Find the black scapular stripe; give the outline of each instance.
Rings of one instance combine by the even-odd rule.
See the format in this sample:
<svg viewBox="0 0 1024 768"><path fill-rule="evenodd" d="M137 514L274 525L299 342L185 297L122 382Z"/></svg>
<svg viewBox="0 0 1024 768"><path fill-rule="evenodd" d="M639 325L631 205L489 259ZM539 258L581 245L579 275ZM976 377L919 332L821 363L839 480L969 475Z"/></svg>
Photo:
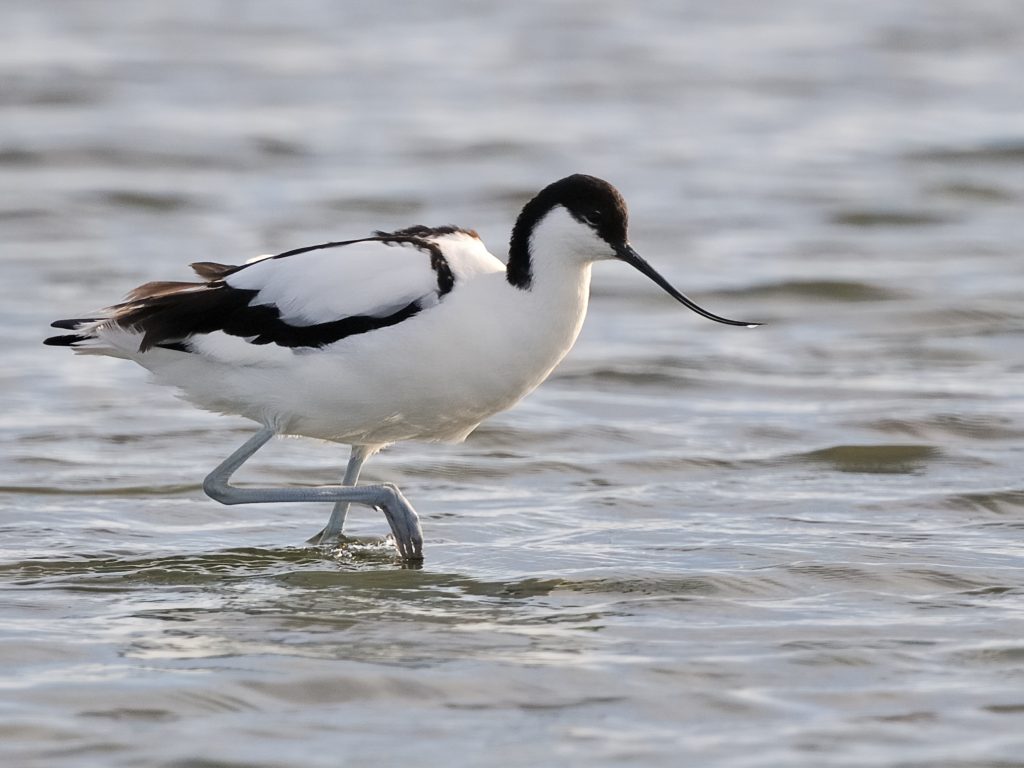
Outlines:
<svg viewBox="0 0 1024 768"><path fill-rule="evenodd" d="M254 344L275 344L287 347L321 347L351 336L395 325L417 314L422 308L416 300L386 316L355 315L319 324L304 326L292 326L280 319L278 308L267 305L252 307L239 318L247 325L228 332L240 336L254 336L249 340ZM259 329L255 335L249 332L247 323L252 323L252 330Z"/></svg>

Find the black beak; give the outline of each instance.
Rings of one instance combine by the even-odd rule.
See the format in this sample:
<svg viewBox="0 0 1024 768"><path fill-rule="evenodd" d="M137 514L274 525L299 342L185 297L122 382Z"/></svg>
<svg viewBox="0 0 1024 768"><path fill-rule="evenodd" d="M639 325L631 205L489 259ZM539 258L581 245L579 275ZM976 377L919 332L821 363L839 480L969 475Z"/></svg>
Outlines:
<svg viewBox="0 0 1024 768"><path fill-rule="evenodd" d="M643 274L650 278L671 296L694 312L714 321L729 325L753 328L762 324L733 320L718 316L702 308L677 290L628 244L624 244L615 248L616 255L621 260L631 265Z"/></svg>

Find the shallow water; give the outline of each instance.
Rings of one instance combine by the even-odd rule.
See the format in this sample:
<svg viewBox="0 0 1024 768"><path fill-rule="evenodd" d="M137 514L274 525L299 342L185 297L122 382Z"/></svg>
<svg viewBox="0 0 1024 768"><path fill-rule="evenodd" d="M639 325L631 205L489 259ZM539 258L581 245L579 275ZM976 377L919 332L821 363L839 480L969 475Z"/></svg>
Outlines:
<svg viewBox="0 0 1024 768"><path fill-rule="evenodd" d="M0 756L11 766L136 766L443 765L1024 766L1024 449L1024 325L1021 205L1024 200L1024 19L1016 2L755 2L386 4L377 9L318 3L222 5L35 1L0 8L0 318L6 331L0 465ZM591 314L575 351L540 390L456 447L401 445L371 461L365 476L400 483L423 517L427 557L422 569L403 569L384 544L381 516L356 509L350 527L363 541L332 553L302 547L328 513L295 505L222 508L202 496L200 478L252 431L245 422L196 412L123 361L81 358L39 344L50 320L89 310L150 279L186 279L189 261L223 261L415 223L473 225L500 255L517 207L544 183L578 170L611 179L631 202L633 244L675 283L714 312L768 323L755 331L716 326L687 312L620 264L597 268ZM337 446L287 439L258 454L244 475L268 483L331 483L346 459Z"/></svg>

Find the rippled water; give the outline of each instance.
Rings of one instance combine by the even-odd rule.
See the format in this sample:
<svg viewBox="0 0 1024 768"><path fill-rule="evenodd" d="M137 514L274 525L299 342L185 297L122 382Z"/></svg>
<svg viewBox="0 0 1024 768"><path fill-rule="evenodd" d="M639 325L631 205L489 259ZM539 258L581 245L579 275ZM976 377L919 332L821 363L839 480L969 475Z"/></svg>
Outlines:
<svg viewBox="0 0 1024 768"><path fill-rule="evenodd" d="M577 765L1024 766L1024 450L1024 225L1024 18L1016 1L752 2L347 4L34 2L0 8L0 316L4 330L0 544L0 754L10 766ZM381 516L357 509L351 523L364 542L331 554L301 546L328 514L301 506L220 507L202 496L200 478L252 431L246 422L195 412L122 361L81 358L39 345L50 320L95 308L147 279L185 279L188 261L223 261L415 223L473 225L500 255L518 206L544 183L576 170L608 177L631 201L633 245L712 311L768 322L756 332L717 326L688 313L620 264L597 269L591 315L575 352L538 392L455 447L402 445L371 461L365 476L400 483L423 517L428 557L422 570L403 569L380 543ZM337 446L288 439L257 455L245 476L275 483L333 482L347 457Z"/></svg>

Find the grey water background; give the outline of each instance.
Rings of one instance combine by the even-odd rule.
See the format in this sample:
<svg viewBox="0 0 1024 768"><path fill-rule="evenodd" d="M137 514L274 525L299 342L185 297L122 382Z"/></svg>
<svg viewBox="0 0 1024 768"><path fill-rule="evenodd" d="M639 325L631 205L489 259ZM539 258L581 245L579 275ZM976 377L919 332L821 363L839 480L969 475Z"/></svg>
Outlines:
<svg viewBox="0 0 1024 768"><path fill-rule="evenodd" d="M626 2L249 3L16 0L0 6L0 397L0 755L5 766L282 766L389 765L1024 766L1024 302L1024 10L1013 0ZM39 345L49 322L111 303L141 281L188 278L187 262L224 261L416 223L472 225L501 257L517 208L545 183L577 170L609 178L631 203L633 245L683 290L715 312L768 323L755 331L718 326L687 312L621 263L596 268L591 313L577 348L541 389L458 446L400 445L371 461L366 478L398 482L422 515L427 542L423 569L404 569L374 540L387 530L379 513L354 510L350 528L368 541L333 552L302 547L329 510L306 506L221 507L202 496L200 479L252 431L247 422L195 411L126 362L82 357ZM242 480L291 484L334 482L344 465L344 447L283 439L255 457Z"/></svg>

